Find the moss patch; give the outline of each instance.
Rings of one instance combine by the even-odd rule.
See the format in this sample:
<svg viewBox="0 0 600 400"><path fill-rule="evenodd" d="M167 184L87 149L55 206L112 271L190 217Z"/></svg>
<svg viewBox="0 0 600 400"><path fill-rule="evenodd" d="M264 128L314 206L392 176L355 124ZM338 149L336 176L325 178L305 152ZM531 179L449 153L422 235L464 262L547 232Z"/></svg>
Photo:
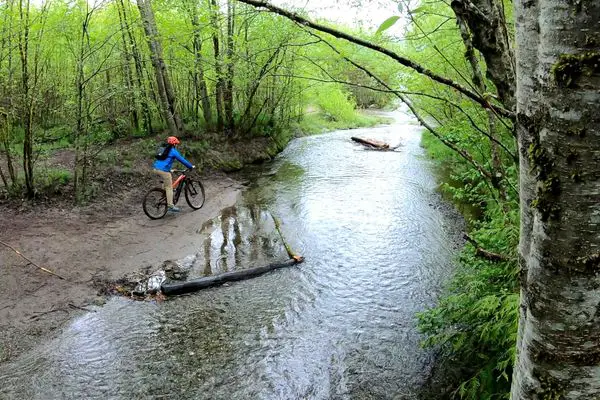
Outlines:
<svg viewBox="0 0 600 400"><path fill-rule="evenodd" d="M551 71L557 83L561 87L574 87L577 85L577 81L583 76L600 75L600 53L594 52L585 52L580 54L564 54L560 56L558 61L553 66Z"/></svg>
<svg viewBox="0 0 600 400"><path fill-rule="evenodd" d="M530 206L536 209L541 213L542 221L546 222L550 219L558 219L560 215L560 208L555 201L555 196L560 194L560 181L557 175L553 172L554 162L548 153L540 144L537 137L535 137L536 140L530 144L528 150L531 172L536 174L538 182L536 196L532 201Z"/></svg>

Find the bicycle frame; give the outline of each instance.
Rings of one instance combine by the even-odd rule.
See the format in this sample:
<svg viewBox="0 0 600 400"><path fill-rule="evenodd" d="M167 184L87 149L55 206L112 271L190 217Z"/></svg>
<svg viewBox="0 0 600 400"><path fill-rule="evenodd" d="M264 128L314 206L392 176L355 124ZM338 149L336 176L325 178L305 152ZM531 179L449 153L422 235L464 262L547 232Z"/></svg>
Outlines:
<svg viewBox="0 0 600 400"><path fill-rule="evenodd" d="M177 186L185 179L185 175L183 172L173 183L172 185L173 189L177 188Z"/></svg>
<svg viewBox="0 0 600 400"><path fill-rule="evenodd" d="M180 170L171 170L171 173L181 173L172 181L173 197L173 204L177 204L182 192L184 192L185 198L189 206L194 210L198 210L204 205L205 199L205 190L200 180L189 175L190 169L182 171ZM164 185L161 187L155 187L149 190L144 197L142 204L144 212L150 219L161 219L168 211Z"/></svg>
<svg viewBox="0 0 600 400"><path fill-rule="evenodd" d="M173 171L176 172L182 172L173 183L172 186L174 191L173 202L176 205L178 201L182 191L184 185L182 183L186 180L186 176L184 171Z"/></svg>

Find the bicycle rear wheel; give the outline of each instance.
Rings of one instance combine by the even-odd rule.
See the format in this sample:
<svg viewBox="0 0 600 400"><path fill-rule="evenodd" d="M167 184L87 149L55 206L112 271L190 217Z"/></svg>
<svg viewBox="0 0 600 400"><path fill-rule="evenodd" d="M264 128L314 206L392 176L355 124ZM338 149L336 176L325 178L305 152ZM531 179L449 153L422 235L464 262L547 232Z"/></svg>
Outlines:
<svg viewBox="0 0 600 400"><path fill-rule="evenodd" d="M143 200L143 208L144 212L149 218L153 220L162 218L167 212L167 208L166 193L164 189L158 188L153 188L146 194Z"/></svg>
<svg viewBox="0 0 600 400"><path fill-rule="evenodd" d="M196 210L201 208L204 204L205 200L205 191L203 185L200 180L194 179L190 179L186 182L185 189L184 187L186 201L190 207Z"/></svg>

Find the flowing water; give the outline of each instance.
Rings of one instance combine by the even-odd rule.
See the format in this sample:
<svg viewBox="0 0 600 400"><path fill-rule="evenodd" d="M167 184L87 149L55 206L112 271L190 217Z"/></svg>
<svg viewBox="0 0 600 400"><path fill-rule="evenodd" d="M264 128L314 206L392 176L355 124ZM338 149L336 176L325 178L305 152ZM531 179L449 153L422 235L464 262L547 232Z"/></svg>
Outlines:
<svg viewBox="0 0 600 400"><path fill-rule="evenodd" d="M179 261L190 269L190 277L264 265L274 261L288 259L280 236L274 228L273 215L281 221L281 232L291 247L306 258L304 264L159 303L113 298L104 306L75 319L57 338L0 367L0 398L39 399L413 399L427 374L431 363L429 354L420 347L414 314L432 304L451 273L461 219L439 199L431 167L419 145L421 131L407 116L394 112L397 122L388 126L331 133L294 140L274 162L253 169L241 177L250 184L238 204L202 226L191 240L197 243L197 252ZM402 145L394 151L373 151L351 141L350 136L368 137Z"/></svg>

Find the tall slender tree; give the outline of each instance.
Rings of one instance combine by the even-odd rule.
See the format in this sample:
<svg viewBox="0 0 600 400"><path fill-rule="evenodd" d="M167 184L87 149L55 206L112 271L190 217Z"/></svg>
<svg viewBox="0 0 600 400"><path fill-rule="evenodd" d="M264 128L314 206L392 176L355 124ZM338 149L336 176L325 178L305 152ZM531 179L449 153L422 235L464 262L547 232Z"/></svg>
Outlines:
<svg viewBox="0 0 600 400"><path fill-rule="evenodd" d="M214 53L216 82L215 89L215 99L217 118L217 131L222 132L224 127L223 94L225 86L225 82L223 74L222 56L220 46L220 34L221 30L219 22L219 10L216 0L207 0L210 12L211 29L212 33L213 51Z"/></svg>
<svg viewBox="0 0 600 400"><path fill-rule="evenodd" d="M152 117L149 104L150 100L150 96L148 93L148 89L144 77L145 72L137 42L134 36L134 31L129 14L129 3L126 3L122 0L117 0L117 6L120 12L127 37L127 52L130 52L132 58L133 58L135 69L135 81L137 84L136 97L138 97L138 91L142 110L144 131L149 135L152 131Z"/></svg>
<svg viewBox="0 0 600 400"><path fill-rule="evenodd" d="M34 197L33 152L33 97L31 92L30 69L30 31L31 27L30 14L30 0L19 0L19 25L18 44L21 66L21 118L24 131L23 152L23 168L25 179L25 184L28 197Z"/></svg>
<svg viewBox="0 0 600 400"><path fill-rule="evenodd" d="M233 133L234 127L233 102L234 86L234 46L235 24L235 4L234 0L227 0L227 32L226 55L226 74L223 92L223 96L225 120L225 128L230 135Z"/></svg>
<svg viewBox="0 0 600 400"><path fill-rule="evenodd" d="M172 135L178 135L183 126L176 105L176 100L173 88L171 84L167 66L164 61L162 46L155 21L154 12L152 7L151 0L137 0L137 2L150 52L155 74L157 87L163 116Z"/></svg>
<svg viewBox="0 0 600 400"><path fill-rule="evenodd" d="M202 35L202 31L199 20L198 11L198 6L197 1L192 1L189 7L190 17L193 30L193 36L192 45L194 56L194 66L192 74L194 86L195 108L201 107L206 125L210 129L212 126L212 110L206 82L205 78L202 51L203 40Z"/></svg>

